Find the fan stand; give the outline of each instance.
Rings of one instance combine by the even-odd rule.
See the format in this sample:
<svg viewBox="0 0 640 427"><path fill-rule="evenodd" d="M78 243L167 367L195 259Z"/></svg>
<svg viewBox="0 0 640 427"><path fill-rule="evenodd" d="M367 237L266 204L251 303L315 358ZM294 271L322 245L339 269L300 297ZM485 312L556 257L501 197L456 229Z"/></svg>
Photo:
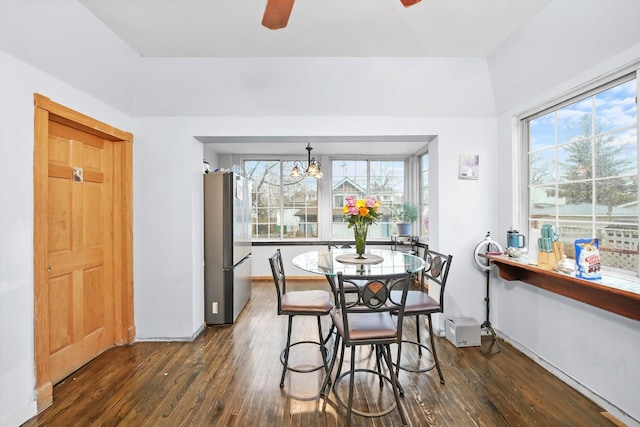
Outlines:
<svg viewBox="0 0 640 427"><path fill-rule="evenodd" d="M490 263L489 259L478 254L484 249L485 249L483 253L488 254L492 253L497 254L501 254L503 250L499 243L496 242L490 238L490 232L487 232L485 239L476 246L474 253L474 259L479 268L484 271L486 279L486 295L484 299L486 308L485 311L486 315L485 320L481 325L481 329L486 329L492 336L492 342L489 349L493 346L494 342L497 346L499 352L501 347L494 330L490 321L490 278L491 270L496 266ZM494 248L492 251L492 245Z"/></svg>
<svg viewBox="0 0 640 427"><path fill-rule="evenodd" d="M481 329L487 329L491 333L492 337L492 342L490 348L493 346L493 343L496 343L499 352L501 349L500 344L497 339L496 334L493 328L489 319L490 307L489 291L490 285L490 272L489 270L485 272L486 278L486 295L484 299L486 306L486 316L485 320L481 325Z"/></svg>

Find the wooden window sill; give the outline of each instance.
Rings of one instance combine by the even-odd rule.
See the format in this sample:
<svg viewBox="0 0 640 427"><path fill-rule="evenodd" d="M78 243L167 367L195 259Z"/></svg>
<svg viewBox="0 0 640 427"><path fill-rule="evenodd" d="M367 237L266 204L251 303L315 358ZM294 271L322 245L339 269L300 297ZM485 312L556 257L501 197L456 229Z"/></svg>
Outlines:
<svg viewBox="0 0 640 427"><path fill-rule="evenodd" d="M487 256L491 261L499 267L499 273L502 278L508 281L521 281L564 296L635 320L640 320L640 293L633 292L606 285L606 279L593 281L586 280L555 272L541 269L534 265L526 264L505 256Z"/></svg>

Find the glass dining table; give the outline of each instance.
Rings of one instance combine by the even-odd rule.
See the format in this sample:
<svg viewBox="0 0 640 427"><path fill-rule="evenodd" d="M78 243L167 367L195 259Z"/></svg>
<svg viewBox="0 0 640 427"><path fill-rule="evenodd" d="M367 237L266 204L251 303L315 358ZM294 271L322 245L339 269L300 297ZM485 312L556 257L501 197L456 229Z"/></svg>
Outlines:
<svg viewBox="0 0 640 427"><path fill-rule="evenodd" d="M417 273L425 268L425 263L420 257L404 252L381 249L367 249L365 261L355 259L355 249L351 248L341 249L321 250L306 252L295 256L292 261L297 268L312 273L325 275L329 278L336 277L339 271L346 275L360 275L364 278L391 278L400 277L408 273Z"/></svg>

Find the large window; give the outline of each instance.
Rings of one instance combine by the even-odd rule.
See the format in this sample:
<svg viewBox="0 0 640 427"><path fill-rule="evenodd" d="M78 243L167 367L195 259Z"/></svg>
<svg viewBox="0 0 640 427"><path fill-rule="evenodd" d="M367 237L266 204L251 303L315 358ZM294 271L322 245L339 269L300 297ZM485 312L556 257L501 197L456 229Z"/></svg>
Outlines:
<svg viewBox="0 0 640 427"><path fill-rule="evenodd" d="M638 136L637 87L635 74L618 80L575 99L542 112L525 120L528 136L529 226L536 229L549 222L561 231L560 237L568 257L575 258L574 241L580 238L599 238L601 266L624 271L637 276L640 268L638 245Z"/></svg>
<svg viewBox="0 0 640 427"><path fill-rule="evenodd" d="M423 240L428 241L429 233L429 161L428 152L420 156L420 208L421 212L420 217L421 222L420 227L421 236Z"/></svg>
<svg viewBox="0 0 640 427"><path fill-rule="evenodd" d="M391 215L391 208L395 205L402 203L405 199L405 161L401 160L390 161L386 160L332 160L332 181L331 185L332 199L332 238L341 239L353 239L353 231L346 228L348 224L342 221L342 208L344 204L344 198L349 195L353 195L360 199L371 195L381 202L380 210L383 214L380 222L370 227L368 237L373 238L388 238L394 233Z"/></svg>
<svg viewBox="0 0 640 427"><path fill-rule="evenodd" d="M289 174L294 165L294 161L268 160L245 160L244 165L245 175L252 181L252 230L254 239L291 239L318 238L318 184L316 178L292 178Z"/></svg>

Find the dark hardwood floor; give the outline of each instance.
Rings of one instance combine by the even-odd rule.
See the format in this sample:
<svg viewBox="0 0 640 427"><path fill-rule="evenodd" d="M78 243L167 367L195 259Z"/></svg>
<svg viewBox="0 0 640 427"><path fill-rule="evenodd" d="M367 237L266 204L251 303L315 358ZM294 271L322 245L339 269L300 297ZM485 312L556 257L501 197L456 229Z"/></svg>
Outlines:
<svg viewBox="0 0 640 427"><path fill-rule="evenodd" d="M140 342L110 349L54 387L54 404L24 426L333 426L344 426L344 414L332 402L324 406L318 395L323 371L308 373L288 373L284 389L279 388L281 365L278 357L285 343L286 317L277 316L274 285L269 281L254 281L252 298L234 326L210 326L192 342ZM483 337L483 347L457 348L443 338L437 338L436 344L446 382L442 386L435 370L424 374L400 373L400 380L405 390L403 401L411 426L615 426L603 410L506 343L501 342L502 350L498 352L489 337ZM359 407L368 410L376 408L379 400L384 406L390 397L390 387L379 388L376 379L361 376L356 378L356 400ZM381 418L371 419L353 415L352 426L400 426L400 415L395 411ZM313 318L295 318L294 338L317 338L317 332ZM310 346L299 346L292 354L292 364L308 364L319 361L317 350ZM300 287L325 288L323 281L288 283ZM358 358L361 364L373 364L373 357L364 348ZM406 319L405 335L415 336L414 319ZM415 361L416 349L404 346L403 357Z"/></svg>

